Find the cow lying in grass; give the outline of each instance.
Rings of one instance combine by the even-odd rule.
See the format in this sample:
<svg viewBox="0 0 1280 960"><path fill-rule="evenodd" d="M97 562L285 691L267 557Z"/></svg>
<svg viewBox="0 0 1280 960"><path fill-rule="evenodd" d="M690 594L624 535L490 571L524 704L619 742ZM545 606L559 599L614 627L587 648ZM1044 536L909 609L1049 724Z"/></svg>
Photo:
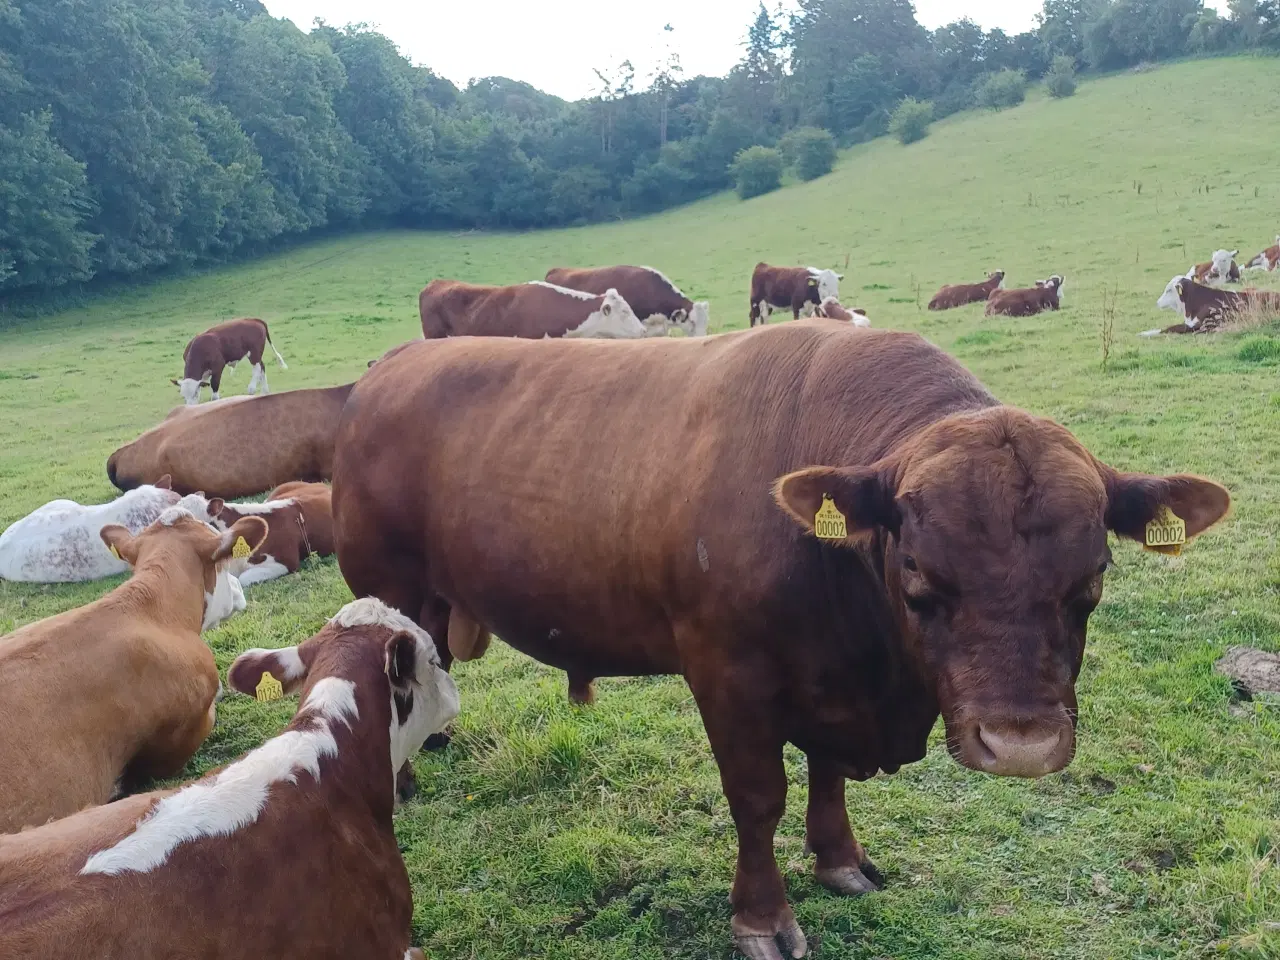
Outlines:
<svg viewBox="0 0 1280 960"><path fill-rule="evenodd" d="M1214 252L1210 261L1193 266L1188 272L1186 276L1202 284L1206 284L1215 281L1223 283L1227 282L1236 283L1240 282L1241 276L1240 269L1233 258L1238 254L1238 250L1229 251L1220 249Z"/></svg>
<svg viewBox="0 0 1280 960"><path fill-rule="evenodd" d="M266 539L253 556L231 560L231 571L244 587L294 573L309 555L328 556L334 552L330 488L324 483L291 482L273 490L264 503L227 503L215 500L210 507L216 527L225 530L245 516L260 516L269 523L269 531Z"/></svg>
<svg viewBox="0 0 1280 960"><path fill-rule="evenodd" d="M203 490L210 496L226 499L257 495L292 480L318 481L330 479L334 434L351 384L327 388L295 390L266 396L230 398L192 408L178 407L165 420L115 451L107 461L107 476L118 489L129 490L170 473L174 490L185 493Z"/></svg>
<svg viewBox="0 0 1280 960"><path fill-rule="evenodd" d="M845 308L836 297L825 297L815 311L815 316L845 321L859 327L869 327L871 322L862 308Z"/></svg>
<svg viewBox="0 0 1280 960"><path fill-rule="evenodd" d="M441 667L432 639L415 624L372 599L347 604L318 634L295 648L246 651L232 665L227 680L240 693L263 696L299 693L299 710L283 732L235 762L179 789L133 796L14 836L0 837L0 955L9 960L60 960L208 958L231 960L338 958L345 960L422 960L422 951L410 948L412 891L393 828L394 775L429 735L442 729L459 711L456 687Z"/></svg>
<svg viewBox="0 0 1280 960"><path fill-rule="evenodd" d="M650 333L660 331L665 334L669 329L677 329L689 336L706 336L709 320L709 305L707 301L692 302L663 272L651 267L619 265L595 268L551 268L544 277L548 283L601 296L614 288L625 300Z"/></svg>
<svg viewBox="0 0 1280 960"><path fill-rule="evenodd" d="M240 360L248 358L253 370L247 392L252 395L260 389L263 394L269 392L263 356L266 347L270 346L281 369L288 369L284 359L272 342L266 322L256 318L242 318L218 324L192 338L184 350L184 368L182 380L172 379L187 406L197 404L201 387L210 386L214 401L220 399L220 384L225 367L234 368Z"/></svg>
<svg viewBox="0 0 1280 960"><path fill-rule="evenodd" d="M1186 277L1173 277L1156 303L1159 308L1179 311L1184 318L1182 322L1166 328L1143 331L1140 336L1215 332L1225 323L1236 322L1248 315L1253 314L1263 317L1280 314L1280 291L1262 291L1251 289L1238 292L1222 290L1200 284Z"/></svg>
<svg viewBox="0 0 1280 960"><path fill-rule="evenodd" d="M171 489L171 478L164 474L152 485L143 485L106 504L84 505L65 499L52 501L15 522L0 535L0 579L40 583L78 582L95 580L127 572L129 564L111 552L98 533L106 525L121 525L135 535L151 523L167 508L178 504L206 522L210 519L205 498L198 493L182 497Z"/></svg>
<svg viewBox="0 0 1280 960"><path fill-rule="evenodd" d="M1276 244L1265 249L1247 263L1244 269L1271 271L1276 270L1280 265L1280 235L1276 235Z"/></svg>
<svg viewBox="0 0 1280 960"><path fill-rule="evenodd" d="M941 287L928 304L929 310L947 310L971 303L985 301L997 290L1003 288L1005 273L1000 269L989 274L988 279L982 283L945 285Z"/></svg>
<svg viewBox="0 0 1280 960"><path fill-rule="evenodd" d="M1039 281L1031 288L993 291L987 301L985 315L1030 316L1046 310L1059 310L1064 280L1061 275L1053 275L1045 280Z"/></svg>
<svg viewBox="0 0 1280 960"><path fill-rule="evenodd" d="M220 535L181 507L170 507L135 537L120 524L102 528L101 540L135 570L129 579L98 601L23 627L0 639L0 714L5 720L0 742L0 833L14 831L104 803L148 778L178 774L212 729L219 678L214 659L200 634L245 607L244 597L226 565L234 553L254 550L267 535L267 524L259 518L245 518ZM17 890L0 875L0 941L13 924ZM69 944L55 951L15 953L0 947L0 956L68 956Z"/></svg>

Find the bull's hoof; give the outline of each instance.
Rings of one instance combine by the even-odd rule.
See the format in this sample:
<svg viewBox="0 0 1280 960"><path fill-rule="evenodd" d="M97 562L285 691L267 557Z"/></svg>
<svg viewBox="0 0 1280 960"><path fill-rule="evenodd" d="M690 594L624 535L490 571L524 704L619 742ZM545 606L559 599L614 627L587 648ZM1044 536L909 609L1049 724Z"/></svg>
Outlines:
<svg viewBox="0 0 1280 960"><path fill-rule="evenodd" d="M739 952L750 960L796 960L807 955L807 943L804 933L788 907L775 924L770 925L773 929L760 929L737 917L733 918L732 927L735 944Z"/></svg>
<svg viewBox="0 0 1280 960"><path fill-rule="evenodd" d="M883 884L883 878L879 870L868 860L860 867L850 866L843 866L829 869L815 868L815 877L821 885L836 893L849 896L857 896L878 890Z"/></svg>
<svg viewBox="0 0 1280 960"><path fill-rule="evenodd" d="M451 728L446 730L429 736L424 742L422 749L430 751L442 750L448 746L451 741Z"/></svg>
<svg viewBox="0 0 1280 960"><path fill-rule="evenodd" d="M595 702L595 688L593 678L569 676L568 694L570 701L579 706L589 706Z"/></svg>
<svg viewBox="0 0 1280 960"><path fill-rule="evenodd" d="M413 799L417 792L416 779L411 764L407 761L396 774L396 797L398 802L403 803Z"/></svg>
<svg viewBox="0 0 1280 960"><path fill-rule="evenodd" d="M427 960L426 954L419 948L414 947L409 949L404 956L406 960Z"/></svg>

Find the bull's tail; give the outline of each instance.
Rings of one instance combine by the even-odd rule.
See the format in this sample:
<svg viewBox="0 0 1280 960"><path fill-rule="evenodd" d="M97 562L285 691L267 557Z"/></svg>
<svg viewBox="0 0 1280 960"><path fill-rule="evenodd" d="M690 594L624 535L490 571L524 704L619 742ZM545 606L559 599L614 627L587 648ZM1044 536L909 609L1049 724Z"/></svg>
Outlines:
<svg viewBox="0 0 1280 960"><path fill-rule="evenodd" d="M266 335L266 339L267 343L271 348L277 360L278 364L281 369L288 369L287 365L283 357L274 345L268 332Z"/></svg>

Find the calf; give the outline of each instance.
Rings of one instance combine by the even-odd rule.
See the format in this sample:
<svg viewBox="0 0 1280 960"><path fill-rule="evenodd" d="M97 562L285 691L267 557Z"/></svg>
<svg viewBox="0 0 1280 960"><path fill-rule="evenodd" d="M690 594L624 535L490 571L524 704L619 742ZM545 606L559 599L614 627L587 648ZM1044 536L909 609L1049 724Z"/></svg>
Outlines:
<svg viewBox="0 0 1280 960"><path fill-rule="evenodd" d="M115 451L107 461L107 476L120 490L128 490L170 473L174 490L185 493L203 490L210 496L226 499L257 495L291 480L317 481L330 479L333 435L352 384L328 388L296 390L264 396L231 398L193 408L178 407L157 425Z"/></svg>
<svg viewBox="0 0 1280 960"><path fill-rule="evenodd" d="M200 635L245 606L244 598L226 563L234 554L253 551L267 535L267 524L259 518L245 518L220 535L181 507L170 507L135 537L121 524L102 527L101 539L134 570L132 577L98 601L26 626L0 640L0 712L6 726L0 740L0 834L69 815L87 806L103 804L142 780L177 775L211 730L219 679L212 654ZM9 929L13 916L0 907L0 931ZM12 888L0 881L7 907L12 907ZM0 947L0 957L16 956Z"/></svg>
<svg viewBox="0 0 1280 960"><path fill-rule="evenodd" d="M849 322L858 327L869 327L870 323L865 311L860 308L846 308L834 297L826 297L815 311L815 316L845 321Z"/></svg>
<svg viewBox="0 0 1280 960"><path fill-rule="evenodd" d="M228 503L214 501L209 510L215 514L214 525L223 531L245 516L261 516L269 523L269 531L265 540L252 556L231 560L231 572L244 587L294 573L309 554L327 556L333 553L333 540L330 489L327 484L295 482L285 484L273 491L263 503Z"/></svg>
<svg viewBox="0 0 1280 960"><path fill-rule="evenodd" d="M1280 267L1280 235L1276 235L1276 244L1261 252L1247 263L1245 269L1272 271Z"/></svg>
<svg viewBox="0 0 1280 960"><path fill-rule="evenodd" d="M586 338L631 339L666 332L660 328L646 328L617 290L610 288L601 296L540 281L508 286L483 286L448 280L434 280L420 293L419 306L424 339L431 339L455 336L495 336L533 339L554 338Z"/></svg>
<svg viewBox="0 0 1280 960"><path fill-rule="evenodd" d="M1005 273L1000 269L989 274L988 279L982 283L943 285L927 305L929 310L946 310L975 302L986 301L995 290L1003 288Z"/></svg>
<svg viewBox="0 0 1280 960"><path fill-rule="evenodd" d="M749 317L751 326L767 323L774 307L792 309L794 319L799 319L802 308L808 316L828 297L839 298L838 283L844 276L831 270L811 267L778 267L761 262L756 265L752 274Z"/></svg>
<svg viewBox="0 0 1280 960"><path fill-rule="evenodd" d="M407 761L428 735L442 729L458 712L458 695L428 635L411 621L372 599L349 603L313 637L294 648L246 651L231 666L227 680L237 691L263 699L299 692L299 708L284 732L232 763L180 789L135 796L0 840L0 955L9 960L95 960L100 957L164 960L180 956L240 960L422 960L422 951L410 948L412 891L393 828L394 771Z"/></svg>
<svg viewBox="0 0 1280 960"><path fill-rule="evenodd" d="M254 394L259 386L264 394L269 392L263 359L264 348L270 345L281 369L288 369L285 361L272 342L266 323L258 318L241 318L216 325L190 339L184 351L184 371L182 380L170 379L178 387L186 405L198 404L200 387L211 386L213 400L218 400L222 375L225 367L234 368L239 361L247 357L250 361L253 370L247 393Z"/></svg>
<svg viewBox="0 0 1280 960"><path fill-rule="evenodd" d="M1210 261L1196 265L1188 271L1187 277L1193 279L1202 284L1216 280L1220 282L1240 282L1241 276L1239 268L1234 259L1239 251L1216 250Z"/></svg>
<svg viewBox="0 0 1280 960"><path fill-rule="evenodd" d="M678 329L690 336L706 336L709 319L709 304L705 301L693 302L662 272L647 266L619 266L598 268L551 268L544 279L549 283L602 296L610 289L616 289L647 328L659 328L664 334L668 328Z"/></svg>
<svg viewBox="0 0 1280 960"><path fill-rule="evenodd" d="M1061 291L1064 283L1063 276L1053 275L1045 280L1036 282L1035 287L996 291L988 298L985 315L1028 316L1047 310L1058 310L1060 306Z"/></svg>
<svg viewBox="0 0 1280 960"><path fill-rule="evenodd" d="M163 510L176 504L188 509L200 519L208 522L207 501L198 493L183 498L170 489L171 478L164 474L152 485L143 485L106 504L83 505L70 500L54 500L9 526L0 536L0 579L41 583L90 581L123 573L129 569L128 563L112 553L97 534L104 526L118 523L135 535L155 520Z"/></svg>

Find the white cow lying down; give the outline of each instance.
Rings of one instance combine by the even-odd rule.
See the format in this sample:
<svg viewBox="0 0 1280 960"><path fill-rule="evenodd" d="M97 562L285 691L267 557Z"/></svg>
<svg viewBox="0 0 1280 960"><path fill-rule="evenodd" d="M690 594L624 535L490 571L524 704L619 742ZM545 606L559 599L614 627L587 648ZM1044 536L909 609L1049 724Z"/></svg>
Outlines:
<svg viewBox="0 0 1280 960"><path fill-rule="evenodd" d="M105 504L85 505L63 499L50 502L9 526L0 536L0 579L41 583L89 581L127 572L130 564L112 554L99 535L101 528L111 524L123 525L135 535L157 519L165 509L177 504L205 522L209 522L208 503L201 493L182 497L170 489L170 478L166 474L154 485L142 485Z"/></svg>

